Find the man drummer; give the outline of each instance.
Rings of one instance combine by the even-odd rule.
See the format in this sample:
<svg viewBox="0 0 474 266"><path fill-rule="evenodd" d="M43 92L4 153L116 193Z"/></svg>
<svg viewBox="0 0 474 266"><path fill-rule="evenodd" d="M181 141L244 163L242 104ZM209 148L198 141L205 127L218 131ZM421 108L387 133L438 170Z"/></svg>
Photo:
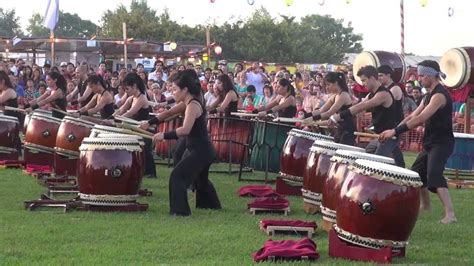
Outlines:
<svg viewBox="0 0 474 266"><path fill-rule="evenodd" d="M444 86L440 84L439 79L442 74L438 63L430 60L425 60L418 65L417 71L418 75L421 79L422 86L428 90L428 94L413 113L408 116L395 128L386 130L380 134L380 141L385 141L394 136L398 136L403 133L424 123L425 127L423 139L423 151L419 153L411 169L418 172L423 182L424 186L421 193L421 210L430 210L430 202L428 190L437 194L443 204L445 215L440 222L444 224L452 223L457 221L453 208L451 199L443 173L446 163L454 148L454 140L452 122L452 99L449 93Z"/></svg>
<svg viewBox="0 0 474 266"><path fill-rule="evenodd" d="M362 83L370 92L367 99L337 114L332 115L329 120L331 124L336 124L341 121L347 119L352 119L353 116L364 111L371 111L373 123L374 128L374 132L378 134L388 129L390 129L396 126L396 120L394 99L390 91L382 85L378 79L378 72L376 68L372 66L366 66L359 69L357 75L359 76ZM390 157L395 149L398 148L398 140L394 139L389 139L384 142L377 142L376 145L375 154L378 155ZM393 158L398 166L404 166L404 161Z"/></svg>

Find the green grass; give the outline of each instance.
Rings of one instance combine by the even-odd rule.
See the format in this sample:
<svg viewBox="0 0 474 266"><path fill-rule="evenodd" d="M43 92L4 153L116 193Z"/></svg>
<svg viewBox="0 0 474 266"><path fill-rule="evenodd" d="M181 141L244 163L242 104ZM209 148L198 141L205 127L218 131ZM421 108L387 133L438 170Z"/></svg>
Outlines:
<svg viewBox="0 0 474 266"><path fill-rule="evenodd" d="M252 263L251 253L257 251L268 237L258 229L258 222L269 215L252 216L246 210L246 204L250 199L236 197L236 190L247 182L238 182L236 177L223 174L212 174L211 178L215 185L224 208L220 211L198 210L194 209L194 200L190 197L193 215L186 218L168 216L168 178L170 170L164 166L158 165L159 180L145 179L143 187L153 190L153 197L142 197L139 202L150 203L149 211L141 213L103 213L74 211L65 213L55 210L29 212L23 209L23 201L37 198L45 190L30 176L24 175L18 170L0 170L0 264L92 264L96 265L129 264L160 264L247 265ZM406 258L394 259L395 263L409 263L474 265L474 230L471 226L474 219L474 208L472 204L473 190L450 190L459 222L451 225L441 225L437 223L442 216L442 209L437 198L432 196L433 212L420 214L416 227L412 234ZM349 261L332 259L328 255L328 247L327 234L319 229L314 239L321 256L318 263L339 265L357 264ZM302 198L290 197L292 210L289 218L321 221L320 215L313 216L305 214L302 210ZM408 166L414 159L412 154L407 154ZM254 177L261 176L261 173L254 173ZM282 236L276 239L290 238Z"/></svg>

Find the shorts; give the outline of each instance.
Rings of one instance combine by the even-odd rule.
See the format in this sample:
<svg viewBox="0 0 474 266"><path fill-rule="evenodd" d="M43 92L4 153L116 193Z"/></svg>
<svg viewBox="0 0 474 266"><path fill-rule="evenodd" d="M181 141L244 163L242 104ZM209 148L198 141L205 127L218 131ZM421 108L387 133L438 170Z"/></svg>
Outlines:
<svg viewBox="0 0 474 266"><path fill-rule="evenodd" d="M421 151L413 164L411 169L419 174L424 187L428 188L429 191L436 193L436 188L447 188L447 182L443 175L446 163L453 151L454 143L437 144L434 144L429 147L425 147L422 152Z"/></svg>

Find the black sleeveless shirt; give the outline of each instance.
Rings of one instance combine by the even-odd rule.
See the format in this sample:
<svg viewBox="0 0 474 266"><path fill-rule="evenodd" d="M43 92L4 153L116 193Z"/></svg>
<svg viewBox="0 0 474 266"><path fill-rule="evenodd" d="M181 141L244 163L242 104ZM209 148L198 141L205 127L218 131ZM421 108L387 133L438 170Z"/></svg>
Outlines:
<svg viewBox="0 0 474 266"><path fill-rule="evenodd" d="M233 112L237 112L238 106L238 100L236 101L231 101L226 108L224 112L224 116L227 117L236 117L230 114ZM230 90L229 92L226 93L230 93ZM235 91L234 92L237 94Z"/></svg>
<svg viewBox="0 0 474 266"><path fill-rule="evenodd" d="M369 93L369 99L372 99L376 94L384 91L389 93L391 98L392 98L392 102L391 106L387 107L380 105L371 109L370 111L372 114L372 121L374 128L374 132L378 134L386 130L395 128L397 125L396 120L394 100L393 96L390 91L386 87L380 86L375 93Z"/></svg>
<svg viewBox="0 0 474 266"><path fill-rule="evenodd" d="M100 114L102 119L109 119L112 115L114 112L114 102L107 104L100 110ZM101 95L102 96L106 91L107 90L104 90Z"/></svg>
<svg viewBox="0 0 474 266"><path fill-rule="evenodd" d="M78 85L79 95L82 96L85 92L87 88L87 83L82 81L80 81ZM80 107L83 107L87 105L93 97L95 95L92 93L91 92L87 99L81 102L79 102Z"/></svg>
<svg viewBox="0 0 474 266"><path fill-rule="evenodd" d="M353 134L356 129L356 128L353 117L352 117L343 120L339 122L338 123L337 131L338 131L341 133L346 132L353 135ZM340 109L339 112L340 112L344 111L348 109L353 105L351 104L347 105L343 105Z"/></svg>
<svg viewBox="0 0 474 266"><path fill-rule="evenodd" d="M392 97L394 102L393 102L395 110L395 121L397 125L404 119L403 106L403 94L400 100L396 100L394 99L396 98ZM386 88L389 90L393 87L397 85L397 84L393 82Z"/></svg>
<svg viewBox="0 0 474 266"><path fill-rule="evenodd" d="M433 95L438 93L443 94L446 100L446 104L443 108L439 109L425 122L425 126L423 142L423 147L428 148L434 144L440 144L453 143L454 141L452 122L452 100L451 96L447 90L439 83L433 90L424 97L424 106L426 107L429 103Z"/></svg>
<svg viewBox="0 0 474 266"><path fill-rule="evenodd" d="M132 119L139 121L148 120L150 115L148 114L152 111L150 105L149 107L143 108L142 108L134 115L133 115ZM132 107L133 105L133 100L132 102Z"/></svg>
<svg viewBox="0 0 474 266"><path fill-rule="evenodd" d="M63 97L57 99L52 102L51 103L52 107L59 110L66 111L67 103L65 92L63 90ZM65 115L63 113L57 112L53 110L52 113L52 117L58 118L60 119L64 118ZM56 89L60 90L59 88Z"/></svg>
<svg viewBox="0 0 474 266"><path fill-rule="evenodd" d="M278 117L290 118L294 118L297 112L297 109L295 105L291 105L283 109L278 110ZM287 98L293 95L290 95L285 98Z"/></svg>
<svg viewBox="0 0 474 266"><path fill-rule="evenodd" d="M18 108L18 95L17 97L8 99L3 105L3 106L7 106L11 107ZM8 110L4 110L4 115L9 116L17 117L19 120L20 116L20 113L15 111Z"/></svg>
<svg viewBox="0 0 474 266"><path fill-rule="evenodd" d="M189 134L186 138L187 148L191 151L195 150L199 150L205 158L212 160L215 156L215 151L211 142L209 136L207 128L207 113L204 108L202 113L195 121ZM197 103L203 108L202 104L200 104L198 100L191 100Z"/></svg>

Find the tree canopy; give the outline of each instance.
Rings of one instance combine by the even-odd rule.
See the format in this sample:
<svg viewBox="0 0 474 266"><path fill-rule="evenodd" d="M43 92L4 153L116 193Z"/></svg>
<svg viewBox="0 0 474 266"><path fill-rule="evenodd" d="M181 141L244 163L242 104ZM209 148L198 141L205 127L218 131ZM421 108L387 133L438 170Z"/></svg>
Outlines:
<svg viewBox="0 0 474 266"><path fill-rule="evenodd" d="M16 14L15 10L13 9L9 10L5 10L2 8L0 8L0 36L20 36L23 34L19 23L19 19L20 19Z"/></svg>
<svg viewBox="0 0 474 266"><path fill-rule="evenodd" d="M60 11L58 23L55 29L55 36L62 37L71 37L88 38L97 33L98 26L89 20L85 20L81 19L78 15ZM43 16L35 12L29 20L29 24L27 30L31 37L45 37L50 35L49 29L48 29L43 26Z"/></svg>

